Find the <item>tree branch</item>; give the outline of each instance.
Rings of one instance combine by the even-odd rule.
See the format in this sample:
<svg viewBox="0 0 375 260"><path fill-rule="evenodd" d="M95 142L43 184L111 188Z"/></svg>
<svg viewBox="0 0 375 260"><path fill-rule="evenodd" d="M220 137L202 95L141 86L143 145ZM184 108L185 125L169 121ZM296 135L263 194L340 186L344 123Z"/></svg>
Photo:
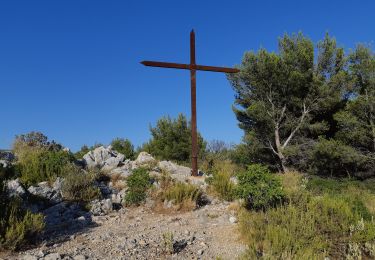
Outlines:
<svg viewBox="0 0 375 260"><path fill-rule="evenodd" d="M274 154L278 156L278 154L274 148L273 147L270 141L268 139L269 147L272 151Z"/></svg>
<svg viewBox="0 0 375 260"><path fill-rule="evenodd" d="M287 139L282 146L283 150L285 148L294 136L295 134L300 128L301 127L305 117L309 112L311 110L307 110L306 107L305 103L303 103L303 111L299 122L293 131L292 131Z"/></svg>

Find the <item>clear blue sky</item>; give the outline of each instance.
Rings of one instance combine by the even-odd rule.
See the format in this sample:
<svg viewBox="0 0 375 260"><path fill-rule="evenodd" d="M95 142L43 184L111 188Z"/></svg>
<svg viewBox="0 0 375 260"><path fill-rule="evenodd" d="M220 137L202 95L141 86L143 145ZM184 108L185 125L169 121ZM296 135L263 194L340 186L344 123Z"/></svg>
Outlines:
<svg viewBox="0 0 375 260"><path fill-rule="evenodd" d="M262 46L270 50L277 50L277 38L283 34L301 31L315 41L321 39L326 31L335 36L340 44L348 49L360 42L372 43L375 37L374 1L164 1L95 1L91 0L37 1L0 1L0 148L9 148L15 135L32 131L40 131L75 151L84 144L92 145L96 142L109 143L113 137L125 137L131 139L138 146L149 139L149 125L164 115L176 116L180 111L190 117L190 84L188 71L173 70L145 67L138 63L142 60L158 60L187 63L189 59L189 33L192 28L196 30L197 52L197 63L208 65L231 66L239 63L245 51L258 49ZM234 100L234 94L224 74L200 71L197 76L198 128L206 140L217 139L238 143L242 136L231 108Z"/></svg>

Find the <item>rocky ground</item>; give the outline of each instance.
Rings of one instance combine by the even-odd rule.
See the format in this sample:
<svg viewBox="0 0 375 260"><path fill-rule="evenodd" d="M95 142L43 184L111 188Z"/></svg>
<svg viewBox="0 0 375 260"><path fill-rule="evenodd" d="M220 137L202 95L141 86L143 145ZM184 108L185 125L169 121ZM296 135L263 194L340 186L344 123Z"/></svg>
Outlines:
<svg viewBox="0 0 375 260"><path fill-rule="evenodd" d="M46 181L27 188L23 186L19 179L7 181L8 196L15 196L22 200L25 207L33 212L44 214L46 227L43 236L38 239L37 247L18 253L0 253L0 259L56 260L63 259L234 259L243 253L245 246L240 242L237 232L234 205L206 196L206 205L193 211L183 212L175 211L172 201L164 201L164 205L155 205L159 203L149 197L142 207L127 208L123 206L124 197L127 192L126 179L139 167L149 168L155 190L160 188L160 176L166 172L174 182L190 183L199 187L203 191L207 189L206 175L200 171L200 177L192 177L190 168L178 165L169 161L157 161L150 155L144 152L140 153L136 160L132 161L108 147L99 147L84 156L82 162L76 162L87 170L94 167L98 168L107 174L111 181L99 181L94 184L100 190L101 198L89 202L89 211L82 203L66 200L62 189L65 179L59 178L52 184ZM5 160L0 163L7 165L11 160Z"/></svg>
<svg viewBox="0 0 375 260"><path fill-rule="evenodd" d="M47 239L38 247L16 254L5 256L2 259L43 259L47 260L58 259L235 259L245 250L245 246L240 242L237 230L237 221L233 214L232 204L212 201L214 202L197 210L183 213L157 213L146 206L135 208L126 208L105 216L94 216L91 225L76 233L68 233L56 239ZM173 238L169 235L173 233Z"/></svg>

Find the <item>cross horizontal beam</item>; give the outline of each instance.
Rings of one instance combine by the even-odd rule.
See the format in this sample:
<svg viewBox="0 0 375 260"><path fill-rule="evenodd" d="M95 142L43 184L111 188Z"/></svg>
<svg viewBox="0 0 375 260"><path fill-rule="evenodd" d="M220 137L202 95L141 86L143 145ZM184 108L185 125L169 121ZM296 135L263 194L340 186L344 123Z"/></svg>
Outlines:
<svg viewBox="0 0 375 260"><path fill-rule="evenodd" d="M194 70L208 71L217 72L231 73L235 73L239 72L239 69L233 68L220 67L190 64L186 64L174 63L166 62L146 61L142 61L141 64L148 66L156 67L171 68L179 69Z"/></svg>

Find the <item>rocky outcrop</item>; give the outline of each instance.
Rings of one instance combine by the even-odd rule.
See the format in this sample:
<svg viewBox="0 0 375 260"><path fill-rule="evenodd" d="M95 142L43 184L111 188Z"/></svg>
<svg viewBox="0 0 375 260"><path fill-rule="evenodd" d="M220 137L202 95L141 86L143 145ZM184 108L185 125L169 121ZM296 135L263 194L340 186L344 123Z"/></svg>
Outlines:
<svg viewBox="0 0 375 260"><path fill-rule="evenodd" d="M172 175L178 174L181 175L186 176L186 177L191 175L191 169L188 167L178 165L170 161L160 161L158 164L158 168L167 172L171 174Z"/></svg>
<svg viewBox="0 0 375 260"><path fill-rule="evenodd" d="M141 152L138 156L136 160L133 163L133 168L143 167L147 166L151 167L155 165L156 165L157 161L149 154L146 152Z"/></svg>
<svg viewBox="0 0 375 260"><path fill-rule="evenodd" d="M90 203L91 208L90 211L94 216L101 216L106 215L112 211L113 209L113 204L111 199L106 199L102 200L95 200Z"/></svg>
<svg viewBox="0 0 375 260"><path fill-rule="evenodd" d="M63 179L58 177L51 187L48 182L42 182L40 183L36 186L31 186L27 189L29 193L47 200L52 204L56 204L62 202L62 187Z"/></svg>
<svg viewBox="0 0 375 260"><path fill-rule="evenodd" d="M62 202L57 204L42 211L43 215L45 215L45 221L47 228L52 228L59 225L63 224L80 225L80 226L90 224L91 222L91 214L83 210L79 204L75 203Z"/></svg>
<svg viewBox="0 0 375 260"><path fill-rule="evenodd" d="M130 176L132 173L133 166L133 162L129 160L125 160L122 164L122 165L114 169L113 169L108 173L111 175L116 174L120 175L125 178Z"/></svg>
<svg viewBox="0 0 375 260"><path fill-rule="evenodd" d="M5 167L3 168L9 167L12 163L14 161L15 157L13 153L9 151L0 151L0 166Z"/></svg>
<svg viewBox="0 0 375 260"><path fill-rule="evenodd" d="M7 190L9 198L10 197L15 197L24 198L27 196L27 192L25 188L19 180L18 177L17 179L8 181L6 185L7 185Z"/></svg>
<svg viewBox="0 0 375 260"><path fill-rule="evenodd" d="M121 164L125 161L125 157L124 155L113 150L111 146L106 147L102 146L100 146L94 150L89 152L83 156L83 159L85 163L87 168L98 168L103 170L104 171L109 171L117 167L123 165Z"/></svg>
<svg viewBox="0 0 375 260"><path fill-rule="evenodd" d="M87 169L96 167L104 171L110 175L119 175L125 178L129 177L136 168L145 167L151 170L151 176L158 177L163 172L169 173L173 179L179 182L195 182L199 185L203 184L204 182L195 179L191 179L191 168L179 165L170 161L158 161L146 152L139 153L138 157L133 161L126 159L124 155L113 150L112 150L111 146L105 147L101 146L83 156ZM202 176L204 173L200 172Z"/></svg>
<svg viewBox="0 0 375 260"><path fill-rule="evenodd" d="M188 167L178 165L170 161L160 161L158 164L158 168L160 171L164 171L170 174L172 179L179 182L187 182L187 181L191 175L191 169Z"/></svg>

